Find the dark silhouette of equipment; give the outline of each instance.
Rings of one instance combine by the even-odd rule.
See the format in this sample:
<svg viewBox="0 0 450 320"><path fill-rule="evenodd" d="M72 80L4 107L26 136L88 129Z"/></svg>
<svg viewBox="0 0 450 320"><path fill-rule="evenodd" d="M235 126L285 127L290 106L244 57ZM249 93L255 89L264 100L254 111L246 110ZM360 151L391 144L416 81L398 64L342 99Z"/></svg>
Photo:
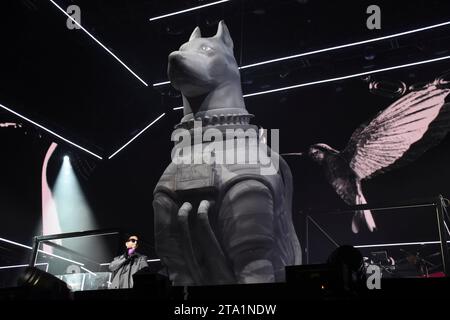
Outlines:
<svg viewBox="0 0 450 320"><path fill-rule="evenodd" d="M419 249L414 253L401 249L399 250L404 254L405 257L399 261L399 266L398 271L399 275L406 277L428 277L431 271L434 271L438 267L443 267L440 265L436 265L423 258L420 249ZM428 258L432 257L436 255L440 255L440 252L428 256Z"/></svg>
<svg viewBox="0 0 450 320"><path fill-rule="evenodd" d="M353 247L348 245L341 246L331 253L326 263L322 264L293 266L286 267L286 277L287 283L298 286L305 295L313 295L354 294L363 292L366 288L366 273L363 256L360 251Z"/></svg>
<svg viewBox="0 0 450 320"><path fill-rule="evenodd" d="M331 269L332 276L330 280L330 287L335 291L358 292L364 289L366 284L366 273L363 256L360 251L353 247L348 245L344 245L332 252L327 261L327 263Z"/></svg>
<svg viewBox="0 0 450 320"><path fill-rule="evenodd" d="M52 275L51 274L34 267L27 267L18 279L17 284L23 289L22 293L24 299L37 300L42 300L46 299L53 300L68 300L72 299L72 293L65 282Z"/></svg>

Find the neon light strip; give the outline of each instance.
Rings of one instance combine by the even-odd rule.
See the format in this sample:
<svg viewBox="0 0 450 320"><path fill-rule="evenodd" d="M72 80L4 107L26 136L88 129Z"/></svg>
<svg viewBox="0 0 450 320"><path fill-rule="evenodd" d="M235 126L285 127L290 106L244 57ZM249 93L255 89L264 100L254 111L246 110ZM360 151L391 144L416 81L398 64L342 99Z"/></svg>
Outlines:
<svg viewBox="0 0 450 320"><path fill-rule="evenodd" d="M28 249L32 250L32 247L30 246L24 245L7 239L1 238L0 237L0 241L1 241L11 244L22 247Z"/></svg>
<svg viewBox="0 0 450 320"><path fill-rule="evenodd" d="M353 74L345 76L338 77L322 80L305 83L275 89L247 94L243 96L244 98L249 97L271 93L293 89L318 84L332 82L361 76L371 74L392 70L404 68L412 66L425 64L443 60L449 59L450 56L446 56L438 58L432 59L417 62L401 65L379 69L374 70L360 73Z"/></svg>
<svg viewBox="0 0 450 320"><path fill-rule="evenodd" d="M379 244L371 245L365 245L353 246L356 248L365 248L378 247L397 246L401 246L418 245L435 244L439 244L442 242L438 241L429 241L427 242L414 242L396 243ZM450 241L447 241L447 243L450 243Z"/></svg>
<svg viewBox="0 0 450 320"><path fill-rule="evenodd" d="M86 277L84 273L82 276L82 282L80 290L81 289L82 292L84 289L85 279Z"/></svg>
<svg viewBox="0 0 450 320"><path fill-rule="evenodd" d="M160 259L148 259L147 262L155 262L160 261ZM110 263L101 263L100 266L106 266L110 265Z"/></svg>
<svg viewBox="0 0 450 320"><path fill-rule="evenodd" d="M403 68L409 67L411 66L418 65L435 62L437 61L449 59L450 56L446 56L444 57L427 60L401 65L385 68L375 70L361 73L353 74L345 76L332 78L328 79L311 82L275 89L264 91L243 95L244 98L249 97L270 93L293 89L318 84L325 83L342 80L361 76L376 73ZM172 109L175 110L182 109L182 107Z"/></svg>
<svg viewBox="0 0 450 320"><path fill-rule="evenodd" d="M57 258L73 263L83 266L84 264L79 262L62 257L42 250L38 250L38 252L40 252ZM18 246L31 250L34 249L30 246L24 245L7 239L1 238L0 237L0 241L1 241Z"/></svg>
<svg viewBox="0 0 450 320"><path fill-rule="evenodd" d="M91 271L84 267L80 267L81 269L86 271L92 275L97 276L97 274Z"/></svg>
<svg viewBox="0 0 450 320"><path fill-rule="evenodd" d="M16 265L4 266L0 266L0 269L8 269L24 267L28 267L30 265L28 264L25 264L21 265ZM48 263L37 263L36 266L41 265L47 265L48 267Z"/></svg>
<svg viewBox="0 0 450 320"><path fill-rule="evenodd" d="M257 63L246 65L239 68L244 69L271 63L302 57L319 53L331 51L339 49L351 47L378 41L406 35L415 33L427 30L444 26L450 25L450 21L437 24L420 28L398 33L386 36L365 40L346 44L312 51L298 54L284 57L265 61Z"/></svg>
<svg viewBox="0 0 450 320"><path fill-rule="evenodd" d="M52 253L41 250L38 250L38 252L40 252L44 254L49 255L53 257L61 259L61 260L65 260L65 261L80 265L80 266L84 266L84 264L67 258L62 257Z"/></svg>
<svg viewBox="0 0 450 320"><path fill-rule="evenodd" d="M31 246L24 245L10 240L2 238L0 238L0 242L1 241L12 244L18 246L23 247L27 249L32 250ZM52 254L41 250L38 250L38 251L67 261L72 262L81 266L84 266L84 264ZM0 267L0 269L4 269L8 268L19 267L29 266L27 263L26 265L8 266ZM96 275L96 274L83 267L80 268L94 275ZM148 262L153 262L160 261L160 259L149 259ZM101 263L100 266L105 266L111 264L109 263ZM48 263L38 263L35 265L48 265Z"/></svg>
<svg viewBox="0 0 450 320"><path fill-rule="evenodd" d="M1 266L0 269L10 269L14 268L27 267L30 265L28 264L25 264L21 265L17 265L5 266Z"/></svg>
<svg viewBox="0 0 450 320"><path fill-rule="evenodd" d="M166 81L162 82L154 83L152 86L154 87L164 85L170 84L170 81Z"/></svg>
<svg viewBox="0 0 450 320"><path fill-rule="evenodd" d="M183 106L179 107L176 107L172 109L174 110L178 110L183 109Z"/></svg>
<svg viewBox="0 0 450 320"><path fill-rule="evenodd" d="M164 112L163 114L162 114L147 126L143 129L129 141L124 145L118 149L118 150L108 157L108 159L110 159L112 158L123 149L133 141L145 131L155 123L162 118L165 114Z"/></svg>
<svg viewBox="0 0 450 320"><path fill-rule="evenodd" d="M203 5L175 12L159 16L150 18L149 21L153 21L180 14L187 12L188 12L201 9L207 7L230 1L231 0L220 0L222 1L218 1Z"/></svg>
<svg viewBox="0 0 450 320"><path fill-rule="evenodd" d="M91 38L98 44L114 58L123 66L134 76L146 86L148 86L148 84L143 80L134 72L119 58L91 34L80 24L69 15L68 13L52 0L48 0L72 21L80 28Z"/></svg>
<svg viewBox="0 0 450 320"><path fill-rule="evenodd" d="M17 116L40 128L49 133L70 144L88 153L101 160L103 159L102 157L77 144L65 138L51 130L46 128L43 126L28 118L9 108L1 104L0 103L0 107Z"/></svg>
<svg viewBox="0 0 450 320"><path fill-rule="evenodd" d="M239 67L239 69L244 69L267 64L306 56L324 52L355 46L387 39L414 33L423 31L448 25L450 25L450 21L411 30L382 37L375 38L341 45L307 52L279 58L264 61ZM165 82L154 83L153 87L170 84L170 81L163 81Z"/></svg>

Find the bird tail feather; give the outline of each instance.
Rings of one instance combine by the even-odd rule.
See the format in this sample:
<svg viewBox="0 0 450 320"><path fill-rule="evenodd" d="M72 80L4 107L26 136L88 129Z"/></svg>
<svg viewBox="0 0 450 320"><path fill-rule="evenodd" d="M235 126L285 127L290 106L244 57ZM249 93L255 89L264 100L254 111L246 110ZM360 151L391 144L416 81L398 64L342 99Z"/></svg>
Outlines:
<svg viewBox="0 0 450 320"><path fill-rule="evenodd" d="M352 222L352 230L354 233L358 233L362 224L364 221L368 229L372 232L376 229L376 225L372 214L370 210L358 210L360 211L356 211L353 217ZM360 194L356 196L356 204L359 205L367 204L365 199L363 195L361 194Z"/></svg>

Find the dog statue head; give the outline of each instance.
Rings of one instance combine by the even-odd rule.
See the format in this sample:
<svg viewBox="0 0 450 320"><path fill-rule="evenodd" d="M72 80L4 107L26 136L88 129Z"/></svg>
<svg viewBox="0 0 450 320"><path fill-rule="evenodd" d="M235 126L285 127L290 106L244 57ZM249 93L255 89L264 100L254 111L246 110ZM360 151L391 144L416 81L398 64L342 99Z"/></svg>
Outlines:
<svg viewBox="0 0 450 320"><path fill-rule="evenodd" d="M233 52L233 42L224 21L219 21L217 32L213 37L203 38L199 27L195 28L190 37L188 42L184 43L178 50L171 53L168 60L168 75L173 87L181 92L183 97L184 115L192 115L196 117L201 117L206 114L231 113L247 113L243 99L239 71Z"/></svg>

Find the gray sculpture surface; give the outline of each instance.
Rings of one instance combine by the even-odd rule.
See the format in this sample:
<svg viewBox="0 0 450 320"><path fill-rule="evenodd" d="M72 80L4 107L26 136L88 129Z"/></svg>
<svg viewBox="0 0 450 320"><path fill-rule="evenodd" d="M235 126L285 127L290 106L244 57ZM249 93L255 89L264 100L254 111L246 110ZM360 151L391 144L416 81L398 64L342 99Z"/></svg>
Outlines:
<svg viewBox="0 0 450 320"><path fill-rule="evenodd" d="M233 53L233 43L225 23L220 21L216 36L203 38L198 27L193 32L188 42L169 55L168 73L171 84L183 94L184 116L176 127L172 139L177 132L187 132L195 138L174 145L172 161L163 174L154 191L155 238L156 252L167 269L171 280L176 285L197 285L283 281L285 265L301 264L301 249L293 226L291 209L292 195L292 178L289 168L282 158L256 138L256 146L269 152L271 159L277 159L278 170L262 174L264 165L259 159L254 162L228 162L216 161L218 155L228 153L232 144L237 159L242 154L253 155L248 144L238 142L247 141L245 134L258 128L250 124L251 115L246 110L242 95L239 71ZM222 138L226 141L233 141L231 145L217 144L209 160L205 162L205 151L210 145L204 141L201 132L212 128L221 135L214 139ZM235 135L230 139L228 135L229 131Z"/></svg>

